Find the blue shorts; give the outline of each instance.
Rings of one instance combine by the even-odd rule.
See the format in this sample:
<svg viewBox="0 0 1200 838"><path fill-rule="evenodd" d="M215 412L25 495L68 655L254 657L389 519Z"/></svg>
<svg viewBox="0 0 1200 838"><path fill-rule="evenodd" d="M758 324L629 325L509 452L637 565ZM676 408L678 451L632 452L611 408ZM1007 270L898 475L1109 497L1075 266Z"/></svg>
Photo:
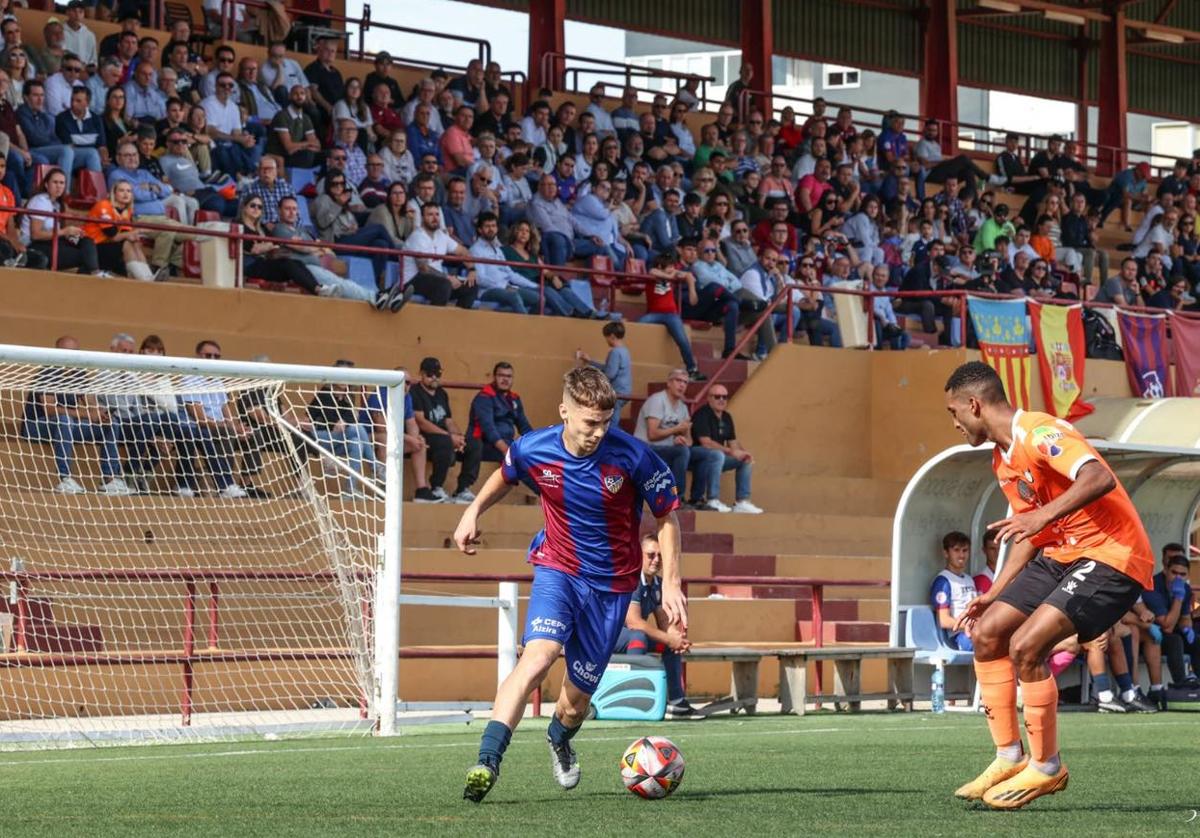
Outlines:
<svg viewBox="0 0 1200 838"><path fill-rule="evenodd" d="M522 643L526 645L535 640L549 640L563 645L569 679L581 692L591 695L598 686L624 623L632 592L620 593L595 588L583 579L553 568L535 565L533 582Z"/></svg>

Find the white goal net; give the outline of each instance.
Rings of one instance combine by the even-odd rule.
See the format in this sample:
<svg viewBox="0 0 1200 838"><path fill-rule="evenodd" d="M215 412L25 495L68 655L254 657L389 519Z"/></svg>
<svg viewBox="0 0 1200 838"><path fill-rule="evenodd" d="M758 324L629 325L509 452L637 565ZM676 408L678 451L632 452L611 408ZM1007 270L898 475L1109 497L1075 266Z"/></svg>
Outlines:
<svg viewBox="0 0 1200 838"><path fill-rule="evenodd" d="M385 404L403 402L401 372L287 366L0 346L0 748L212 738L231 735L333 730L393 733L395 714L399 575L401 439Z"/></svg>

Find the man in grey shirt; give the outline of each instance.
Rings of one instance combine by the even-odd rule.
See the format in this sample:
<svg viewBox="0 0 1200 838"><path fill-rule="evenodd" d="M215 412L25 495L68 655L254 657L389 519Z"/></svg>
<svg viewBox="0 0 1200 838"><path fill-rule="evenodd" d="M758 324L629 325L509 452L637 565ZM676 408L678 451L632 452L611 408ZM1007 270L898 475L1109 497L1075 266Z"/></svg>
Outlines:
<svg viewBox="0 0 1200 838"><path fill-rule="evenodd" d="M1095 298L1094 302L1108 303L1120 305L1146 306L1138 278L1139 268L1137 261L1131 257L1126 257L1121 264L1120 273L1105 280Z"/></svg>
<svg viewBox="0 0 1200 838"><path fill-rule="evenodd" d="M196 200L200 209L219 213L224 218L236 217L238 210L238 201L224 198L218 191L204 182L190 153L186 135L181 131L171 131L167 137L167 153L160 158L159 163L168 184L178 192Z"/></svg>
<svg viewBox="0 0 1200 838"><path fill-rule="evenodd" d="M688 371L674 368L669 374L666 383L666 389L652 394L643 404L637 418L634 436L650 445L671 469L678 487L683 490L692 452L691 421L689 408L684 398L689 381ZM707 485L707 481L697 481L703 487Z"/></svg>

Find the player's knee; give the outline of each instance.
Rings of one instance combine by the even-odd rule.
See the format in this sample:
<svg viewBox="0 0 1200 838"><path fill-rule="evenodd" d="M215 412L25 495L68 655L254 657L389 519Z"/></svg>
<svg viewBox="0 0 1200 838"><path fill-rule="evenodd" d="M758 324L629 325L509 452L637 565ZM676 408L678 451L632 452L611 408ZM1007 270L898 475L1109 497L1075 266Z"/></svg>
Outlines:
<svg viewBox="0 0 1200 838"><path fill-rule="evenodd" d="M1042 648L1044 644L1037 639L1029 635L1017 634L1009 642L1009 656L1019 673L1024 670L1038 667L1047 658L1048 650Z"/></svg>
<svg viewBox="0 0 1200 838"><path fill-rule="evenodd" d="M588 707L590 703L590 696L584 694L574 700L568 700L560 703L557 709L558 714L562 723L569 728L577 727L585 721Z"/></svg>

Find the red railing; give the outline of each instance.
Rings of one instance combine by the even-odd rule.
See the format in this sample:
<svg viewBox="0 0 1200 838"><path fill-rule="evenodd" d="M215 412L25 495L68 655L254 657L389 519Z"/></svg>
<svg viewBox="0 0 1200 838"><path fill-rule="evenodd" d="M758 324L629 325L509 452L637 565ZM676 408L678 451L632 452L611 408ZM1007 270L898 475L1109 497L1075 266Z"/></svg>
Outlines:
<svg viewBox="0 0 1200 838"><path fill-rule="evenodd" d="M190 726L194 694L194 666L201 663L338 659L351 658L355 653L347 648L310 649L222 650L219 646L220 581L309 581L326 585L338 577L331 571L239 570L235 569L132 569L114 570L71 569L31 571L0 570L0 580L15 586L16 615L13 638L17 654L0 654L0 668L102 665L180 665L182 681L180 697L181 725ZM63 581L124 582L182 582L185 588L181 650L158 650L150 652L84 653L28 652L29 620L28 595L32 583ZM813 642L816 647L823 647L823 604L825 587L887 588L891 582L884 580L841 579L729 575L688 577L682 581L685 595L691 585L753 585L810 589ZM402 573L402 581L460 583L499 582L532 583L532 574L512 574ZM495 650L478 648L436 649L412 647L400 650L401 659L489 659L497 656ZM197 583L208 583L206 649L196 649ZM533 693L534 715L541 716L541 685ZM359 693L359 718L367 719L367 698ZM817 691L821 693L821 670L817 669ZM370 618L370 603L363 603L364 615ZM369 578L369 574L357 572L359 579Z"/></svg>

